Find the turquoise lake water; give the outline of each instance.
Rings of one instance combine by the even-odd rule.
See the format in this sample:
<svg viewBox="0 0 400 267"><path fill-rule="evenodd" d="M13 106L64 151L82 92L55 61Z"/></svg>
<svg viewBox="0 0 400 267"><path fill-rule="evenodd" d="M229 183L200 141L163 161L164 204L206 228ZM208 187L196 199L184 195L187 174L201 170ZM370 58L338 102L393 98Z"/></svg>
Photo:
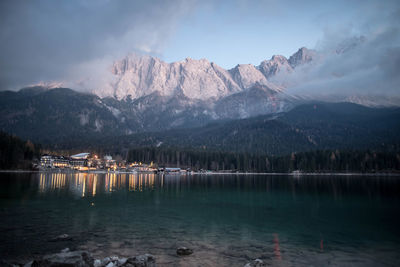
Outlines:
<svg viewBox="0 0 400 267"><path fill-rule="evenodd" d="M158 266L242 266L256 257L276 266L400 266L400 177L390 176L305 176L300 177L263 175L186 175L51 173L0 173L0 259L26 261L42 255L59 251L64 248L89 250L96 258L114 255L126 257L149 252L154 255ZM176 257L176 249L181 245L194 249L192 256ZM60 234L68 234L73 240L53 242L49 241Z"/></svg>

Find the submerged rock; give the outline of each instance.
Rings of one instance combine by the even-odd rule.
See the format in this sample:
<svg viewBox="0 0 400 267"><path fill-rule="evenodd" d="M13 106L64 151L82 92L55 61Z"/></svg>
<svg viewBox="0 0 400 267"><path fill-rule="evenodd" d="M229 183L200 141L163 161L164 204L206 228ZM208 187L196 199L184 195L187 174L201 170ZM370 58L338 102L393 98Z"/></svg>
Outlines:
<svg viewBox="0 0 400 267"><path fill-rule="evenodd" d="M243 267L257 267L266 266L266 262L265 264L261 259L256 259L253 261L248 263Z"/></svg>
<svg viewBox="0 0 400 267"><path fill-rule="evenodd" d="M54 238L49 240L49 241L53 242L62 241L67 241L72 240L72 236L71 238L68 234L62 234Z"/></svg>
<svg viewBox="0 0 400 267"><path fill-rule="evenodd" d="M155 258L153 255L149 254L143 254L145 255L141 255L133 257L128 258L124 264L121 266L134 267L154 267L156 266L155 262Z"/></svg>
<svg viewBox="0 0 400 267"><path fill-rule="evenodd" d="M72 267L88 267L93 266L94 260L91 256L89 252L85 251L71 251L67 250L69 251L63 250L64 252L43 256L42 259L32 261L24 265L24 267L31 267L42 266L51 267L55 266Z"/></svg>
<svg viewBox="0 0 400 267"><path fill-rule="evenodd" d="M185 247L179 247L176 252L178 256L179 255L181 256L188 255L189 255L193 253L193 250L189 248Z"/></svg>
<svg viewBox="0 0 400 267"><path fill-rule="evenodd" d="M80 267L89 266L93 266L94 259L91 256L87 251L66 251L68 252L63 252L55 254L48 255L43 257L41 263L46 266L82 266Z"/></svg>

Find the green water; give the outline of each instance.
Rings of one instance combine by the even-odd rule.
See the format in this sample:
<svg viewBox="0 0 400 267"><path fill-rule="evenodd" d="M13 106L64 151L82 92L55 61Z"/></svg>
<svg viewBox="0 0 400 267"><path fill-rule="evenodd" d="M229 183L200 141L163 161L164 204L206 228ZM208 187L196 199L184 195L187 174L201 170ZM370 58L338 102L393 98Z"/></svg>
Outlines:
<svg viewBox="0 0 400 267"><path fill-rule="evenodd" d="M274 266L400 266L400 177L352 176L304 176L298 177L258 175L193 175L189 176L141 174L82 174L42 173L0 173L0 255L2 259L24 261L66 248L88 250L97 258L113 255L126 256L148 253L155 255L159 266L241 266L253 259L259 258ZM175 251L178 246L189 246L195 253L186 257L177 257ZM73 240L53 242L48 241L61 234L69 234Z"/></svg>

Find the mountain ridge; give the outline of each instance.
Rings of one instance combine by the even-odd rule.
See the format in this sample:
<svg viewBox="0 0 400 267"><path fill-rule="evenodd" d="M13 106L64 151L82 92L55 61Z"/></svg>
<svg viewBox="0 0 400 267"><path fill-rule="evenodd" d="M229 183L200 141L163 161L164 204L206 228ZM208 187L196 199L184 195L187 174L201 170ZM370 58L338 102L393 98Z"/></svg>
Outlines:
<svg viewBox="0 0 400 267"><path fill-rule="evenodd" d="M316 52L303 47L301 48L288 59L283 56L274 56L269 60L262 61L258 67L251 64L238 64L234 68L226 70L216 64L205 59L201 59L197 60L189 58L178 62L167 63L155 57L147 55L139 55L132 53L118 61L114 62L111 70L115 80L110 83L110 87L106 90L94 90L91 92L102 97L113 97L120 100L129 96L134 99L139 98L157 91L164 96L170 96L178 92L182 92L187 98L200 100L217 99L236 93L247 90L257 84L262 84L277 92L282 91L282 88L271 82L268 79L285 68L290 72L297 66L311 62Z"/></svg>

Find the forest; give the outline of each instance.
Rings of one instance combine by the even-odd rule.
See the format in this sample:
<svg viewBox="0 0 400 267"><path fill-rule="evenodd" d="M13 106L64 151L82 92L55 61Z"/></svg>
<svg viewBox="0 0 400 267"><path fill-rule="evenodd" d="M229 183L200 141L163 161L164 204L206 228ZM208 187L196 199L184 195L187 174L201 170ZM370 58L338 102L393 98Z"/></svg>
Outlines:
<svg viewBox="0 0 400 267"><path fill-rule="evenodd" d="M195 171L204 170L235 172L290 172L294 171L309 172L361 172L365 173L384 172L400 172L400 153L398 148L393 148L386 150L353 150L349 149L319 150L304 152L293 152L286 155L269 155L235 152L226 152L204 149L172 147L140 147L129 149L127 153L117 153L112 156L131 162L155 163L160 167L178 167ZM34 162L38 161L43 151L40 146L29 141L25 141L15 136L0 131L0 169L31 169ZM91 151L102 155L107 151Z"/></svg>
<svg viewBox="0 0 400 267"><path fill-rule="evenodd" d="M216 152L173 149L165 148L165 149L150 147L152 148L138 148L129 150L127 157L127 162L139 161L148 163L152 161L156 163L161 167L166 166L185 168L196 170L200 170L253 172L289 172L298 170L304 172L396 172L400 171L400 153L392 151L377 151L367 150L363 151L343 150L322 150L296 153L294 152L285 156L264 156L242 153Z"/></svg>
<svg viewBox="0 0 400 267"><path fill-rule="evenodd" d="M40 158L41 150L40 145L34 144L30 141L24 141L19 138L0 131L0 169L5 169L9 170L18 169L31 169L33 161Z"/></svg>

